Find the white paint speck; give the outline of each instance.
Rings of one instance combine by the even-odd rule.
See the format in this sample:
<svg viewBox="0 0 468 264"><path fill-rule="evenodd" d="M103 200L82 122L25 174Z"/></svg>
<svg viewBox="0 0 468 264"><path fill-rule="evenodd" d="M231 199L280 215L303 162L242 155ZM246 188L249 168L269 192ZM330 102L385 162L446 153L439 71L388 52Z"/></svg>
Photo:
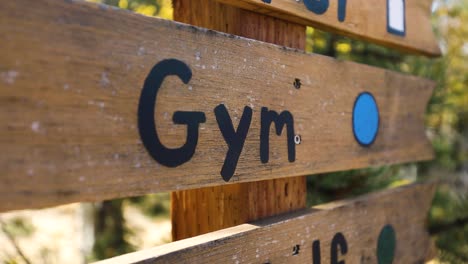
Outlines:
<svg viewBox="0 0 468 264"><path fill-rule="evenodd" d="M141 167L141 163L139 162L138 162L133 166L136 168L140 168Z"/></svg>
<svg viewBox="0 0 468 264"><path fill-rule="evenodd" d="M188 90L192 91L193 89L193 87L192 86L188 86Z"/></svg>
<svg viewBox="0 0 468 264"><path fill-rule="evenodd" d="M146 51L145 53L145 48L144 47L140 47L138 50L137 54L140 56L145 55Z"/></svg>
<svg viewBox="0 0 468 264"><path fill-rule="evenodd" d="M202 69L206 69L206 66L204 65L202 65Z"/></svg>
<svg viewBox="0 0 468 264"><path fill-rule="evenodd" d="M10 84L10 85L14 83L16 79L19 75L20 74L16 71L10 70L11 71L3 72L0 74L1 78L6 84Z"/></svg>
<svg viewBox="0 0 468 264"><path fill-rule="evenodd" d="M201 53L200 52L196 52L195 55L196 60L199 61L201 58Z"/></svg>
<svg viewBox="0 0 468 264"><path fill-rule="evenodd" d="M109 85L110 83L110 81L108 77L108 73L106 72L102 72L101 76L101 80L100 82L101 86L103 86L104 87Z"/></svg>
<svg viewBox="0 0 468 264"><path fill-rule="evenodd" d="M245 62L247 62L247 59L245 58L242 60Z"/></svg>
<svg viewBox="0 0 468 264"><path fill-rule="evenodd" d="M34 121L31 125L32 132L33 130L35 133L39 133L40 131L40 122L38 121Z"/></svg>
<svg viewBox="0 0 468 264"><path fill-rule="evenodd" d="M70 84L64 84L63 88L64 90L68 90L70 88L69 85Z"/></svg>
<svg viewBox="0 0 468 264"><path fill-rule="evenodd" d="M281 65L281 68L284 69L285 69L286 66L285 65Z"/></svg>
<svg viewBox="0 0 468 264"><path fill-rule="evenodd" d="M117 153L115 154L114 155L114 159L119 159L119 154Z"/></svg>

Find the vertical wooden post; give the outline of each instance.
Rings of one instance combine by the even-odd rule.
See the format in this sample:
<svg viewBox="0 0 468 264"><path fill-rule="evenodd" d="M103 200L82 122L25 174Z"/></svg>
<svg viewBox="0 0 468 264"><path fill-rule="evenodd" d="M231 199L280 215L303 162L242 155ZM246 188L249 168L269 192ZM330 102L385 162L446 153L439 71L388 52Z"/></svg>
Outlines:
<svg viewBox="0 0 468 264"><path fill-rule="evenodd" d="M306 204L306 180L304 176L264 181L173 192L171 198L172 235L174 241L237 225L262 218L304 208ZM213 0L173 0L174 8L174 19L181 22L268 42L299 49L304 49L306 41L306 30L304 26L218 3Z"/></svg>

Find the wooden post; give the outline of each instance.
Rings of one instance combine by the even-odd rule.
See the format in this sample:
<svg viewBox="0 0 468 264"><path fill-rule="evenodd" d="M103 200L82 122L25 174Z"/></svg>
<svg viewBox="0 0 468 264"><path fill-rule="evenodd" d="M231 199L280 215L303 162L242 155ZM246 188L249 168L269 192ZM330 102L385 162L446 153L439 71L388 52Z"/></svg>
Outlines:
<svg viewBox="0 0 468 264"><path fill-rule="evenodd" d="M174 241L210 232L266 217L305 208L306 204L306 180L304 175L285 179L279 179L189 190L173 192L171 198L172 237ZM305 26L230 6L218 3L213 0L174 0L174 20L215 30L299 49L304 49L306 40Z"/></svg>

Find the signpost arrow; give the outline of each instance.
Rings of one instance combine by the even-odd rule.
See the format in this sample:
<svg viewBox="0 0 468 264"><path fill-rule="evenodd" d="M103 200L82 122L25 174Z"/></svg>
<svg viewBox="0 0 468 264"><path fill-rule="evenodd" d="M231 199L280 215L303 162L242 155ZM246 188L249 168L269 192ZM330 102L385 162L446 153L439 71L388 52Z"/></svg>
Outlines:
<svg viewBox="0 0 468 264"><path fill-rule="evenodd" d="M0 2L0 15L6 23L0 23L0 56L2 76L0 83L0 146L4 154L0 156L0 211L53 205L84 200L92 201L162 191L169 191L302 175L429 159L433 155L430 143L425 137L424 118L425 108L434 86L432 81L376 68L305 53L295 50L173 22L147 17L81 2L47 0L33 1L19 0ZM30 7L25 11L22 5L27 2ZM25 14L20 17L15 15L20 10Z"/></svg>

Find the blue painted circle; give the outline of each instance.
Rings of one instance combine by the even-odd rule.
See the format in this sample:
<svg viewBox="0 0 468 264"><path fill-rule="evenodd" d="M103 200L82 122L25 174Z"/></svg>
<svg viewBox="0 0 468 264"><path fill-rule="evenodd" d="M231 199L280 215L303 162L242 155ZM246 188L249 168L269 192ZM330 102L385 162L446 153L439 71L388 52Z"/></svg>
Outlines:
<svg viewBox="0 0 468 264"><path fill-rule="evenodd" d="M369 146L374 142L376 137L378 133L379 125L379 112L377 104L373 95L367 92L362 92L364 93L359 94L355 101L354 105L353 114L353 118L352 123L354 136L358 143L364 146Z"/></svg>

